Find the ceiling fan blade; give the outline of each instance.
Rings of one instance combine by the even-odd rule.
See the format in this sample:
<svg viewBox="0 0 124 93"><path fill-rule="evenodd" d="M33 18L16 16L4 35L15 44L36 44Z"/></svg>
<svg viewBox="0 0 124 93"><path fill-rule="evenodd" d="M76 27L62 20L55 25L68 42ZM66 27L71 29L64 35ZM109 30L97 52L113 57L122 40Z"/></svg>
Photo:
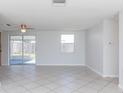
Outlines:
<svg viewBox="0 0 124 93"><path fill-rule="evenodd" d="M36 28L25 28L27 29L34 30Z"/></svg>

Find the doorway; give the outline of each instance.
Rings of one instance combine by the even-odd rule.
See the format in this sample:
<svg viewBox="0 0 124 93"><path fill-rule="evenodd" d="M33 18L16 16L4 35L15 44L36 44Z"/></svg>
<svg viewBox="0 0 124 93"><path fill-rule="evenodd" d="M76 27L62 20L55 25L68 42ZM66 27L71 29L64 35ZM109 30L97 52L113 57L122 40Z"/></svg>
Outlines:
<svg viewBox="0 0 124 93"><path fill-rule="evenodd" d="M35 45L36 43L35 36L27 36L21 35L23 36L10 36L9 41L10 41L9 48L10 51L9 56L9 64L12 65L16 65L31 64L35 64L35 58L36 60L35 56L36 58L35 51Z"/></svg>

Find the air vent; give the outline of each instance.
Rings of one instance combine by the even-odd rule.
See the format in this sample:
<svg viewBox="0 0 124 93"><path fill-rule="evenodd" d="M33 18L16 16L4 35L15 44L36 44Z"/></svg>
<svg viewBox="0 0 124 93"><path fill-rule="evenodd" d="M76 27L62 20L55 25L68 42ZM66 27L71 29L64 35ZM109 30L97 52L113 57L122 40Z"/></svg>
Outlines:
<svg viewBox="0 0 124 93"><path fill-rule="evenodd" d="M64 6L66 2L66 0L53 0L53 5L56 6Z"/></svg>

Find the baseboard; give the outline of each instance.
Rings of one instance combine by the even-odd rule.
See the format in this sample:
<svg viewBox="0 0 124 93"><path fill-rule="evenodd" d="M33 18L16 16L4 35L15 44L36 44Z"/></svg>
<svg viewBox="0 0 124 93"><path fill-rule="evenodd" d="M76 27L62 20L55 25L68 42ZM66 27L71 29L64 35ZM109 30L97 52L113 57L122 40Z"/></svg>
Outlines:
<svg viewBox="0 0 124 93"><path fill-rule="evenodd" d="M102 73L101 73L97 71L91 67L87 65L85 66L87 67L94 72L101 76L103 76Z"/></svg>
<svg viewBox="0 0 124 93"><path fill-rule="evenodd" d="M38 66L86 66L83 64L35 64Z"/></svg>
<svg viewBox="0 0 124 93"><path fill-rule="evenodd" d="M116 75L104 75L101 77L107 78L105 77L117 78L119 77Z"/></svg>
<svg viewBox="0 0 124 93"><path fill-rule="evenodd" d="M36 66L85 66L85 64L36 64ZM2 64L2 66L10 66L7 64Z"/></svg>
<svg viewBox="0 0 124 93"><path fill-rule="evenodd" d="M111 78L118 78L118 75L105 75L102 73L97 71L91 67L87 65L85 66L87 67L93 71L94 72L98 74L104 78L110 77Z"/></svg>

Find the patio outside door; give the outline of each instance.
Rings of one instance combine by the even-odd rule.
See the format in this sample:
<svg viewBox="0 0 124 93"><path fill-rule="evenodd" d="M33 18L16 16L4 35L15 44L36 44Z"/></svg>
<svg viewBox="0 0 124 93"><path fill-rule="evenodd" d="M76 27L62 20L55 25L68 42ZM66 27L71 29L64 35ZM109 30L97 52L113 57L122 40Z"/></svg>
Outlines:
<svg viewBox="0 0 124 93"><path fill-rule="evenodd" d="M35 44L36 40L35 42L35 36L10 36L10 56L9 61L10 65L20 65L23 64L21 65L26 64L35 64Z"/></svg>

